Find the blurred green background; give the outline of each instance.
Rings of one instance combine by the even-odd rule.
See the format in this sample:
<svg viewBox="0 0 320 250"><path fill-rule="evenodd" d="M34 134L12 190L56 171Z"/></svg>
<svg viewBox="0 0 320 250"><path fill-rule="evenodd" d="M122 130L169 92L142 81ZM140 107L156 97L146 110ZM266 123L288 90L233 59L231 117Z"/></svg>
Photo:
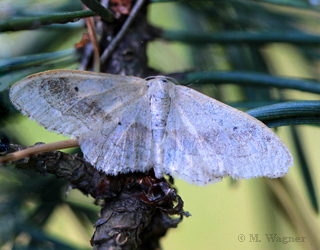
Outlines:
<svg viewBox="0 0 320 250"><path fill-rule="evenodd" d="M204 187L192 186L179 179L174 183L185 203L185 209L193 215L184 219L177 229L171 229L162 241L163 249L320 249L320 222L318 214L319 184L320 177L319 162L320 131L318 126L311 124L279 127L275 131L288 146L294 157L294 166L284 178L271 180L265 178L236 181L226 177L222 182ZM199 34L225 34L229 32L243 32L249 34L263 34L266 41L241 43L235 39L233 43L228 40L217 42L185 42L175 34L164 33L162 38L149 43L148 48L149 66L165 74L180 72L200 72L203 79L211 72L230 71L258 73L289 78L308 79L319 85L319 43L319 7L310 1L293 1L289 2L275 1L154 1L148 6L148 19L151 24L166 30L176 30ZM93 205L93 198L83 196L78 190L71 190L66 199L64 194L67 184L51 176L44 177L25 171L0 167L0 249L33 249L37 248L78 249L89 249L93 229L92 224L98 218L99 208ZM0 33L0 59L1 115L1 134L8 137L10 141L29 146L37 142L54 142L65 138L47 131L5 105L9 85L27 75L52 68L78 68L78 57L72 51L74 44L80 41L86 29L83 20L77 23L55 24L34 30ZM220 100L243 110L289 100L319 100L319 93L288 88L284 89L239 85L227 80L224 84L199 83L199 79L191 76L184 83ZM2 23L12 19L81 9L80 1L2 1L0 3L0 16ZM305 242L269 242L265 234L275 234L279 237L306 237ZM51 54L45 56L46 60L26 63L26 55L66 51L57 59ZM274 42L267 36L276 32L277 37ZM10 63L13 57L22 63ZM295 34L294 38L286 38L288 33Z"/></svg>

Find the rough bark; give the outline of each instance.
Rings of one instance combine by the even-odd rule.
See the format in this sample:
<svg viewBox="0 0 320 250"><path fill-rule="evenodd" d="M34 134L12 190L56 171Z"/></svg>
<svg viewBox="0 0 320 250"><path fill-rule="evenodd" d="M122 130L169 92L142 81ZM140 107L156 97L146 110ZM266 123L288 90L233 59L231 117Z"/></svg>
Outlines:
<svg viewBox="0 0 320 250"><path fill-rule="evenodd" d="M96 222L94 235L91 240L91 244L97 249L146 249L150 250L155 249L160 249L159 239L164 236L169 228L174 228L182 220L182 216L189 216L189 213L183 211L183 202L169 182L164 178L159 179L155 178L153 170L148 173L140 173L122 174L115 176L111 176L97 170L87 162L76 156L57 151L42 153L15 162L5 163L4 166L9 167L13 166L20 169L29 169L40 173L44 176L49 173L69 181L72 187L80 190L85 194L90 195L96 199L96 205L102 206L100 219ZM8 153L27 148L23 146L10 144L8 148ZM179 218L173 218L169 215L179 215Z"/></svg>

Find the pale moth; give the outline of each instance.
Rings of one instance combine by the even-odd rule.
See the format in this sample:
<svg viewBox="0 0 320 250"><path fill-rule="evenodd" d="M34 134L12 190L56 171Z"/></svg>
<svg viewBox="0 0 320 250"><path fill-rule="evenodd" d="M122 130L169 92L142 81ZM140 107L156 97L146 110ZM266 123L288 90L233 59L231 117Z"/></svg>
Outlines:
<svg viewBox="0 0 320 250"><path fill-rule="evenodd" d="M258 120L242 112L187 87L175 84L165 77L156 77L150 80L134 77L70 70L53 70L29 76L13 85L10 92L10 98L16 108L48 130L77 139L84 154L85 159L98 169L112 175L138 171L145 172L153 168L157 177L169 174L193 184L204 185L218 181L227 175L237 179L264 176L274 178L283 176L293 164L293 159L287 147L275 133Z"/></svg>

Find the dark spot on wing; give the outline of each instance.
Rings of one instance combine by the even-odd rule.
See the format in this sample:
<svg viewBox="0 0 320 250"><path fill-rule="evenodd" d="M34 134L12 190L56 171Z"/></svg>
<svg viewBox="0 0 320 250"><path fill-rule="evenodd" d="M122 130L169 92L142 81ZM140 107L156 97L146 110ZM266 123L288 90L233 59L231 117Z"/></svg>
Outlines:
<svg viewBox="0 0 320 250"><path fill-rule="evenodd" d="M90 102L90 100L88 100L87 106L88 107L84 109L85 113L87 110L87 114L88 113L91 115L96 115L103 112L102 111L102 110L99 104L94 101Z"/></svg>
<svg viewBox="0 0 320 250"><path fill-rule="evenodd" d="M237 127L233 127L233 131L237 130L238 128Z"/></svg>
<svg viewBox="0 0 320 250"><path fill-rule="evenodd" d="M118 122L118 125L121 125L121 122Z"/></svg>
<svg viewBox="0 0 320 250"><path fill-rule="evenodd" d="M109 121L113 120L112 119L112 116L109 114L107 114L104 118L106 122Z"/></svg>
<svg viewBox="0 0 320 250"><path fill-rule="evenodd" d="M271 141L271 137L267 136L266 135L265 139L268 143L269 142Z"/></svg>
<svg viewBox="0 0 320 250"><path fill-rule="evenodd" d="M247 131L251 134L255 134L255 133L257 129L255 125L251 124L247 124Z"/></svg>
<svg viewBox="0 0 320 250"><path fill-rule="evenodd" d="M47 93L50 95L54 95L64 93L64 94L70 92L70 85L68 84L69 80L68 78L52 78L50 79L44 79L40 84L40 89L41 93L43 91L44 94Z"/></svg>
<svg viewBox="0 0 320 250"><path fill-rule="evenodd" d="M77 93L79 91L78 87L74 87L74 89Z"/></svg>
<svg viewBox="0 0 320 250"><path fill-rule="evenodd" d="M63 111L68 108L68 104L72 106L72 101L78 94L74 89L73 85L74 86L71 82L70 84L70 79L66 77L58 77L54 78L50 78L42 80L39 87L39 95L43 97L46 101L49 104L57 109L61 111Z"/></svg>

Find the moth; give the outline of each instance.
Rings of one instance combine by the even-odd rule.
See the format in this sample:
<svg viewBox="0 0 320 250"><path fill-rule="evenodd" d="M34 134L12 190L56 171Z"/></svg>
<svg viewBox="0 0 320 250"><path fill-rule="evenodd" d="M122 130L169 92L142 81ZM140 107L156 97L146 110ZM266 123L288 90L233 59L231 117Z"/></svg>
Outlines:
<svg viewBox="0 0 320 250"><path fill-rule="evenodd" d="M191 184L204 185L219 181L227 175L237 179L246 178L267 177L274 178L283 176L293 164L293 159L287 147L275 133L258 120L238 110L187 87L175 84L167 77L157 77L147 80L135 77L70 70L52 70L27 77L14 84L10 91L10 98L16 108L48 130L77 139L87 161L100 170L112 175L138 171L145 172L153 168L158 179L166 174L183 179Z"/></svg>

